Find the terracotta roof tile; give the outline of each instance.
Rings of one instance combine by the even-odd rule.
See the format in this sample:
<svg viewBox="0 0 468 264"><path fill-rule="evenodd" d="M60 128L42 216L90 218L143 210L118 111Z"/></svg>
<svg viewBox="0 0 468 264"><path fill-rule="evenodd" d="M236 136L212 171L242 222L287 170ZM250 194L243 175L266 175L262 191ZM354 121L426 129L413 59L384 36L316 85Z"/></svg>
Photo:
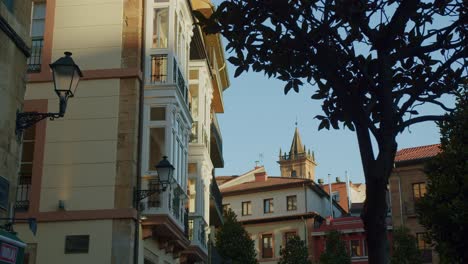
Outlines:
<svg viewBox="0 0 468 264"><path fill-rule="evenodd" d="M436 156L441 151L440 148L440 144L435 144L431 145L421 146L411 148L407 148L397 151L395 158L395 162L403 162L417 160L425 159Z"/></svg>
<svg viewBox="0 0 468 264"><path fill-rule="evenodd" d="M266 181L254 181L242 183L237 185L221 189L221 192L224 193L240 191L244 191L269 187L277 186L294 184L306 182L310 182L310 180L306 179L299 178L279 177L273 177L269 176Z"/></svg>

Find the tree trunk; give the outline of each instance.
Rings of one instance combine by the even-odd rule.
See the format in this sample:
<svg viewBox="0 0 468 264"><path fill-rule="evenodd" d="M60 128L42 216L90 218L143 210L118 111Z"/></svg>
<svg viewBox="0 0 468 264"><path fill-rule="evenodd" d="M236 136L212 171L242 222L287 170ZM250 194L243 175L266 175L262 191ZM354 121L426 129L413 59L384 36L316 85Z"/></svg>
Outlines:
<svg viewBox="0 0 468 264"><path fill-rule="evenodd" d="M386 174L383 168L376 167L374 161L373 168L369 168L369 175L366 175L366 199L362 216L367 239L368 253L369 264L384 264L388 263L389 257L389 248L387 238L387 227L386 223L387 209L386 193L387 187L386 177L381 176Z"/></svg>

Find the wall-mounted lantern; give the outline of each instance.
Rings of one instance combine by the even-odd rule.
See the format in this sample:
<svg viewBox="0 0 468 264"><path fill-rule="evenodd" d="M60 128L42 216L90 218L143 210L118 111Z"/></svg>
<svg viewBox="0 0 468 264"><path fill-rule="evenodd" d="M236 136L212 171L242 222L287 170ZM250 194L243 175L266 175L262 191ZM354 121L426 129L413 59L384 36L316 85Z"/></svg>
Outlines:
<svg viewBox="0 0 468 264"><path fill-rule="evenodd" d="M41 120L48 118L52 120L63 117L66 111L68 98L74 97L80 78L83 76L81 71L71 57L72 53L70 52L64 52L65 56L60 58L50 65L53 74L54 88L55 92L59 98L59 112L57 113L22 112L17 113L16 126L16 134L19 135L26 129L34 125Z"/></svg>

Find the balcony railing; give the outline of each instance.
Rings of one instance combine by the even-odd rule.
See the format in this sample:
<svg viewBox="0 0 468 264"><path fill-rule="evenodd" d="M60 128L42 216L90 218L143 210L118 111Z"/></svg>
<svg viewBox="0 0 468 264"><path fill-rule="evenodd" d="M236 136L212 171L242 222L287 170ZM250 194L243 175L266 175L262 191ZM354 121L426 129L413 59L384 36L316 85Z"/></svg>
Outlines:
<svg viewBox="0 0 468 264"><path fill-rule="evenodd" d="M182 96L184 100L188 105L189 102L189 92L183 75L179 67L175 58L174 57L173 64L173 81L176 85Z"/></svg>
<svg viewBox="0 0 468 264"><path fill-rule="evenodd" d="M41 62L43 43L43 39L41 38L39 39L33 39L32 41L31 52L31 56L29 57L27 62L28 66L28 72L40 72L41 70Z"/></svg>
<svg viewBox="0 0 468 264"><path fill-rule="evenodd" d="M218 186L214 177L213 177L210 188L211 190L211 194L215 201L216 205L221 213L222 211L222 196Z"/></svg>
<svg viewBox="0 0 468 264"><path fill-rule="evenodd" d="M167 71L168 73L167 66L167 55L152 55L151 58L151 83L166 83L167 81Z"/></svg>
<svg viewBox="0 0 468 264"><path fill-rule="evenodd" d="M19 183L17 187L16 195L15 210L18 211L27 211L29 208L30 202L29 195L30 197L31 185L31 178L29 177L21 177Z"/></svg>
<svg viewBox="0 0 468 264"><path fill-rule="evenodd" d="M212 114L211 123L211 137L210 141L211 143L210 152L213 163L216 169L217 168L221 168L224 166L223 153L223 144L220 130L218 122L215 114Z"/></svg>

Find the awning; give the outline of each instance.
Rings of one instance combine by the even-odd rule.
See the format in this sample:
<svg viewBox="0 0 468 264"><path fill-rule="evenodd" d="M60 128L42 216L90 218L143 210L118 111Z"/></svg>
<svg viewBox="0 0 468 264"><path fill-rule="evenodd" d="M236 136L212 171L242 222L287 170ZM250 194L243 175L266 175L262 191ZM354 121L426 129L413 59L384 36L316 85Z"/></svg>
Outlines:
<svg viewBox="0 0 468 264"><path fill-rule="evenodd" d="M4 230L0 230L0 264L24 264L24 252L26 244L19 239L15 234Z"/></svg>

